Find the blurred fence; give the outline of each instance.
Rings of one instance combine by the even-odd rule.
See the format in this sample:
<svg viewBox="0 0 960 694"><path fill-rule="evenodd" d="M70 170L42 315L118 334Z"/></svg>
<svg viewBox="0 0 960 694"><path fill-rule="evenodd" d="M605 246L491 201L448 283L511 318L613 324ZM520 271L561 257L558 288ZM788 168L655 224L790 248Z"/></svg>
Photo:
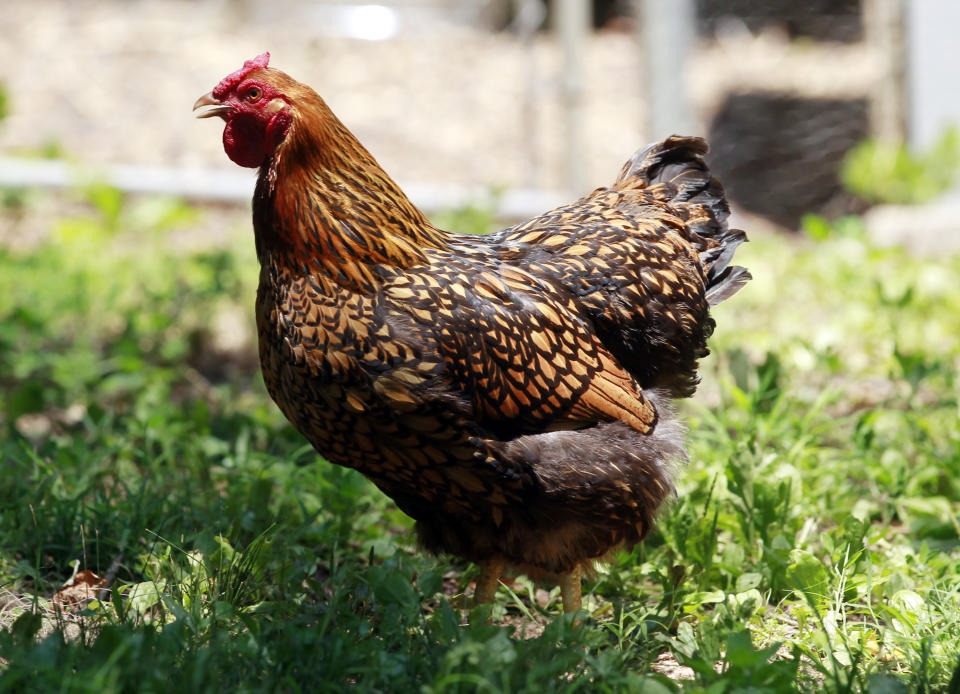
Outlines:
<svg viewBox="0 0 960 694"><path fill-rule="evenodd" d="M848 193L841 184L840 169L846 153L861 140L876 134L902 135L902 113L890 106L889 91L898 92L894 55L896 49L885 10L892 6L854 0L812 0L800 3L782 0L759 3L742 0L695 0L698 44L689 68L694 81L699 70L716 76L712 80L699 80L699 116L712 149L712 165L736 206L785 228L796 230L804 213L816 212L829 216L862 210L863 204Z"/></svg>
<svg viewBox="0 0 960 694"><path fill-rule="evenodd" d="M321 88L347 123L428 210L463 200L491 184L511 191L500 197L499 214L510 218L537 213L544 204L607 182L633 148L673 131L700 133L711 141L713 166L739 208L793 229L804 212L835 214L860 209L839 183L838 168L846 152L864 137L904 138L915 117L907 100L908 47L926 41L938 0L766 0L389 0L325 1L279 0L269 8L248 0L173 5L155 0L136 4L97 0L76 13L66 0L46 0L42 17L12 5L10 43L0 47L0 59L21 58L30 79L10 73L13 117L0 131L0 147L40 138L41 129L74 128L77 132L63 138L68 152L89 160L117 186L219 199L244 199L249 182L243 175L208 172L211 166L228 166L208 128L188 127L186 110L202 67L204 89L228 67L248 56L245 45L278 45L284 52L283 67ZM181 28L188 15L208 52L201 61L174 51L138 63L136 49L109 40L132 42L167 25ZM76 64L51 55L47 43L64 41L76 35L90 51L84 69L104 76L89 86L96 98L80 99L74 89ZM3 185L69 184L71 176L63 166L5 162ZM130 100L129 75L136 69L142 84L166 88L141 90ZM116 17L117 29L108 38L100 26L106 17ZM105 151L106 165L89 155L95 145ZM156 46L171 45L161 31ZM45 104L35 114L27 111L30 104Z"/></svg>

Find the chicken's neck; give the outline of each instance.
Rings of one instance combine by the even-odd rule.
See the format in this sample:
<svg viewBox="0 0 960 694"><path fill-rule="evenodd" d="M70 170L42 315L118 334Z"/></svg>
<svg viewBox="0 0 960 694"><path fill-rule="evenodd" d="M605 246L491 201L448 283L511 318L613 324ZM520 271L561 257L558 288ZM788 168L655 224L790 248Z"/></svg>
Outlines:
<svg viewBox="0 0 960 694"><path fill-rule="evenodd" d="M381 279L383 267L405 268L426 262L423 249L443 247L446 234L433 226L338 119L320 102L325 112L295 120L286 140L261 170L254 199L254 223L258 255L261 263L282 264L287 271L309 272L342 287L360 291L371 291Z"/></svg>

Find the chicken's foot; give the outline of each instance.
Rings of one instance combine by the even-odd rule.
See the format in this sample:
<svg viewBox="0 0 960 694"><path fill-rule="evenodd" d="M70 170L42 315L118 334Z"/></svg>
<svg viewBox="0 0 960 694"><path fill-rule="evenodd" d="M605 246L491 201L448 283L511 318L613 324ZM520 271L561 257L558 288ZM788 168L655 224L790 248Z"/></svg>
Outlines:
<svg viewBox="0 0 960 694"><path fill-rule="evenodd" d="M479 578L477 579L473 602L474 606L492 602L501 576L505 566L505 562L501 559L491 559L486 561L480 562L481 572Z"/></svg>
<svg viewBox="0 0 960 694"><path fill-rule="evenodd" d="M561 576L560 581L561 594L563 609L565 613L575 612L581 610L581 569L578 564L569 572Z"/></svg>

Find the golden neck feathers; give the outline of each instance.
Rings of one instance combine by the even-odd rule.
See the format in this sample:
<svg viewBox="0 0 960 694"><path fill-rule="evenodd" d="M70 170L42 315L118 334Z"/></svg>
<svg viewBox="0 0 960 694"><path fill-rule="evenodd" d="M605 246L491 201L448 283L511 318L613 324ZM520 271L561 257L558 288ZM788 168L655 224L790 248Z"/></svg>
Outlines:
<svg viewBox="0 0 960 694"><path fill-rule="evenodd" d="M283 263L289 270L300 270L324 277L343 287L362 291L371 289L378 281L378 266L405 268L426 262L422 249L444 247L446 234L433 226L313 90L296 101L293 122L285 140L261 169L254 200L254 222L259 260Z"/></svg>

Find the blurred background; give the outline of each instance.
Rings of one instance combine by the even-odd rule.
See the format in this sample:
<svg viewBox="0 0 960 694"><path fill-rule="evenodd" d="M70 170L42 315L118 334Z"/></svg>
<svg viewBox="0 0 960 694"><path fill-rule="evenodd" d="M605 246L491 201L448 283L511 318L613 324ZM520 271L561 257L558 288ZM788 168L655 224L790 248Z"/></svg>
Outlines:
<svg viewBox="0 0 960 694"><path fill-rule="evenodd" d="M262 677L278 677L276 690L314 690L335 653L348 687L365 677L388 677L375 691L414 691L444 658L485 677L542 665L571 687L569 660L515 643L508 655L498 636L485 651L470 651L485 632L439 638L426 665L413 615L467 589L472 568L450 568L414 551L409 520L356 472L322 463L271 402L260 378L253 310L258 274L249 214L256 171L233 166L221 148L221 122L194 120L191 105L245 60L270 50L272 65L313 86L439 227L480 234L522 220L614 180L623 162L641 145L674 132L706 136L710 164L730 195L734 224L750 235L735 257L754 277L737 296L712 310L717 322L696 399L678 404L689 427L691 462L678 476L679 501L665 509L655 535L592 579L593 607L621 601L632 614L608 651L631 661L596 659L582 681L647 668L674 677L693 648L717 651L696 672L712 678L722 643L744 644L741 621L721 632L722 605L736 605L759 645L794 643L819 669L810 692L947 691L960 639L960 219L956 0L85 0L0 1L0 505L0 678L53 692L74 675L84 691L164 691L172 680L212 682L204 691L247 690ZM56 601L81 565L121 587L99 615L126 628L124 639L61 641L56 650L2 629L36 598ZM235 593L208 592L209 576L228 556L259 557L265 528L273 528L260 572ZM157 645L136 635L160 605L195 620ZM688 629L689 642L641 637L654 622ZM316 624L330 624L340 645L317 647ZM541 623L551 596L530 584L516 592L536 596ZM742 668L764 667L773 651L749 652ZM859 663L860 689L844 678ZM894 673L900 680L874 682L872 674ZM497 691L545 691L497 685Z"/></svg>
<svg viewBox="0 0 960 694"><path fill-rule="evenodd" d="M960 19L960 7L946 0L813 0L809 2L722 0L392 0L379 2L282 0L268 4L243 0L169 1L44 0L28 5L6 2L0 58L9 68L2 80L6 117L0 127L2 185L65 184L81 169L126 190L144 190L241 204L248 200L254 174L237 170L224 156L214 127L191 120L192 101L248 58L269 49L273 64L314 87L417 202L431 211L472 202L495 190L500 217L523 218L612 180L623 160L640 145L674 132L701 134L710 139L713 163L739 211L780 229L797 230L807 212L832 217L866 212L876 204L928 202L949 188L959 151L951 127L960 117L960 92L950 74L951 27ZM867 216L868 228L884 239L926 238L930 223L911 222L907 230L894 210ZM70 170L11 160L26 156L70 161ZM947 214L930 214L940 233Z"/></svg>

